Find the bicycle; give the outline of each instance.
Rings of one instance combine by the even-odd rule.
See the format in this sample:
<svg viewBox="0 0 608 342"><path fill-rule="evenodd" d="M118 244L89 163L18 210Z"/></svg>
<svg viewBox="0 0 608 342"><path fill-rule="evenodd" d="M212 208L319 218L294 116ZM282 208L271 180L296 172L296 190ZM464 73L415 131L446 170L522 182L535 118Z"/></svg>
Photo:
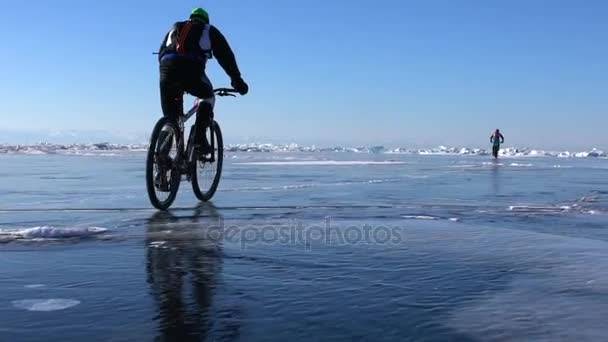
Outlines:
<svg viewBox="0 0 608 342"><path fill-rule="evenodd" d="M211 153L200 160L198 153L194 149L194 124L191 128L186 146L184 146L185 124L197 111L198 107L202 100L198 98L191 109L176 120L165 117L159 119L152 132L147 154L146 167L146 185L149 198L152 205L159 210L167 210L175 200L183 175L187 176L186 180L192 183L193 192L199 200L204 202L210 200L216 192L220 180L223 163L223 143L221 130L218 122L214 120L214 116L211 112L211 124L205 130L205 134L209 143ZM227 88L218 88L213 91L219 96L235 96L236 90ZM208 183L204 176L212 173L212 180Z"/></svg>

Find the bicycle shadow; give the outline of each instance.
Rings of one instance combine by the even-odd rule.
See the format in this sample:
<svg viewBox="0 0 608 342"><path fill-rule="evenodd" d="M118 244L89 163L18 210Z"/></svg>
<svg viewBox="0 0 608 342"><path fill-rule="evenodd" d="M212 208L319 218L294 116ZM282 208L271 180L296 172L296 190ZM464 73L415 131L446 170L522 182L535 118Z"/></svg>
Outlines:
<svg viewBox="0 0 608 342"><path fill-rule="evenodd" d="M211 332L221 330L221 340L231 340L239 336L240 326L232 324L228 329L217 329L218 322L212 314L213 297L219 284L219 279L223 269L223 248L221 239L211 236L208 229L222 220L222 216L211 203L201 203L195 210L195 215L184 218L175 216L169 212L157 212L146 221L146 274L150 292L158 307L156 318L158 322L158 332L157 341L203 341L209 339Z"/></svg>

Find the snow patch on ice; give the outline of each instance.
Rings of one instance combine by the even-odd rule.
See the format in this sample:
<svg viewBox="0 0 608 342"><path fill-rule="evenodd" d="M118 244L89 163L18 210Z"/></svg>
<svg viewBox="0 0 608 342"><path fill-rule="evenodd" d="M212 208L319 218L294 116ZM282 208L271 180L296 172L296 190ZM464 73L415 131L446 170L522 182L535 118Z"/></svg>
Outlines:
<svg viewBox="0 0 608 342"><path fill-rule="evenodd" d="M572 209L568 206L535 206L517 205L509 206L509 211L527 213L560 213Z"/></svg>
<svg viewBox="0 0 608 342"><path fill-rule="evenodd" d="M54 298L50 299L32 299L16 300L12 302L12 303L15 308L22 309L29 311L48 312L53 311L64 310L75 306L80 304L80 301L73 299L69 299Z"/></svg>
<svg viewBox="0 0 608 342"><path fill-rule="evenodd" d="M405 164L405 162L391 161L346 161L324 160L319 160L315 161L278 161L256 162L248 162L234 163L240 165L248 165L271 166L333 166L356 165L384 165Z"/></svg>
<svg viewBox="0 0 608 342"><path fill-rule="evenodd" d="M76 238L86 238L103 234L109 231L105 228L95 227L64 228L45 226L16 229L0 229L0 241L25 240L67 239Z"/></svg>
<svg viewBox="0 0 608 342"><path fill-rule="evenodd" d="M155 241L150 243L149 242L149 247L154 248L164 248L167 242L165 241Z"/></svg>
<svg viewBox="0 0 608 342"><path fill-rule="evenodd" d="M402 215L401 217L405 219L409 219L426 220L438 220L439 218L437 217L425 215Z"/></svg>

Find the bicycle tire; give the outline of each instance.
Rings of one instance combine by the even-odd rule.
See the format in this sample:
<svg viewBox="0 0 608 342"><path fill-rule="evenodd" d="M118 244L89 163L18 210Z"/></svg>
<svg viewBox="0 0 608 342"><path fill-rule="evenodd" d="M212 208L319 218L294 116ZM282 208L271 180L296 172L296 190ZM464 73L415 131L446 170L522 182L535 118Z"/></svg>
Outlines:
<svg viewBox="0 0 608 342"><path fill-rule="evenodd" d="M209 201L213 196L218 188L223 166L223 138L219 124L214 120L211 127L214 131L215 145L214 153L215 157L215 161L213 163L207 162L196 161L192 163L192 185L195 196L202 202ZM201 188L201 184L198 172L200 168L211 164L214 164L215 168L215 174L212 182L210 186L206 191Z"/></svg>
<svg viewBox="0 0 608 342"><path fill-rule="evenodd" d="M167 210L175 200L181 180L181 174L177 165L173 164L170 170L171 174L169 184L170 188L168 197L164 200L159 199L156 192L155 177L156 152L157 145L160 133L165 126L169 126L178 135L180 131L175 122L167 118L163 117L158 121L153 130L151 136L147 154L146 167L146 185L149 199L152 205L159 210ZM179 146L176 146L179 154ZM177 138L175 143L177 144Z"/></svg>

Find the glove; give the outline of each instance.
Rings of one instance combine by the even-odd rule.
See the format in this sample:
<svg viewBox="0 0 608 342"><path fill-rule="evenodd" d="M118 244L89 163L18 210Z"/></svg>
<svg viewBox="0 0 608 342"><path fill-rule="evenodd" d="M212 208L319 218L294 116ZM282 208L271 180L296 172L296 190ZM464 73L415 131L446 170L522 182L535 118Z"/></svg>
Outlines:
<svg viewBox="0 0 608 342"><path fill-rule="evenodd" d="M247 94L249 89L247 84L245 82L241 77L235 77L237 78L233 78L231 82L232 87L236 90L242 95L243 95Z"/></svg>

